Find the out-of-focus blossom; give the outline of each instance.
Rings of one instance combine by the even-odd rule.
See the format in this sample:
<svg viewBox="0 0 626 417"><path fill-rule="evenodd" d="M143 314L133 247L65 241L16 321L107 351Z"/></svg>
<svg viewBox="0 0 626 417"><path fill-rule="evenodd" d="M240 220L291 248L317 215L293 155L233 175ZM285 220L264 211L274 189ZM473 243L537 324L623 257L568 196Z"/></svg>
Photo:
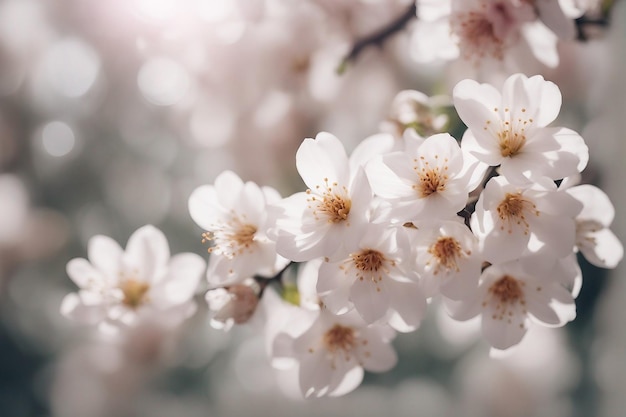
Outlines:
<svg viewBox="0 0 626 417"><path fill-rule="evenodd" d="M567 189L567 193L583 204L582 210L576 217L576 246L589 262L599 267L608 268L615 268L623 257L623 245L609 228L615 216L615 210L607 195L601 190L593 185L583 184Z"/></svg>
<svg viewBox="0 0 626 417"><path fill-rule="evenodd" d="M575 308L573 296L561 285L567 280L563 277L568 271L560 265L540 273L529 273L519 260L508 263L493 265L485 269L481 277L479 286L474 289L473 294L466 294L463 300L458 302L451 301L447 303L453 318L460 320L467 320L480 314L482 318L482 333L492 347L503 350L518 344L527 332L531 321L549 327L559 327L575 318Z"/></svg>
<svg viewBox="0 0 626 417"><path fill-rule="evenodd" d="M90 238L88 252L89 260L82 258L76 258L67 263L67 273L79 288L78 293L70 293L64 298L61 308L63 314L78 321L93 324L99 323L102 329L116 328L120 326L132 326L143 320L154 320L156 316L164 323L175 325L191 315L195 310L195 304L192 299L206 263L194 253L182 253L171 257L167 240L161 231L152 226L144 226L132 234L125 250L109 237L100 235Z"/></svg>

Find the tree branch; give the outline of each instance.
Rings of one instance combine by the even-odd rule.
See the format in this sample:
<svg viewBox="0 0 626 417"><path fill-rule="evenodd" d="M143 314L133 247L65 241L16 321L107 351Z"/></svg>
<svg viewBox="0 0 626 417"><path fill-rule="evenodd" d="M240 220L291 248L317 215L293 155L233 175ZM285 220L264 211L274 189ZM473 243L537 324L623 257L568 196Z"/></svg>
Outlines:
<svg viewBox="0 0 626 417"><path fill-rule="evenodd" d="M391 36L405 27L407 23L416 18L417 8L414 1L411 6L400 16L388 25L370 35L356 41L356 42L349 53L342 61L337 70L338 74L343 74L350 63L354 62L361 52L367 47L373 45L380 46Z"/></svg>

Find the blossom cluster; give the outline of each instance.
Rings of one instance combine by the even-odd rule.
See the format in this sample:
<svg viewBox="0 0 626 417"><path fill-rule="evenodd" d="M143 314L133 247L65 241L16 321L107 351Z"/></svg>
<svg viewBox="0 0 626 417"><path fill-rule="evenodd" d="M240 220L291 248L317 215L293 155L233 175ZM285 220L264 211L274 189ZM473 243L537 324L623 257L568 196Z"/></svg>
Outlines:
<svg viewBox="0 0 626 417"><path fill-rule="evenodd" d="M451 318L462 321L480 316L484 339L493 349L504 350L517 345L532 326L560 327L575 318L575 301L583 278L575 256L578 251L590 262L604 268L614 268L623 256L623 247L609 228L615 212L606 194L593 185L577 185L579 175L588 162L588 150L582 137L570 128L550 126L560 112L561 94L557 86L541 77L516 74L507 79L502 90L468 79L456 84L451 102L467 129L459 141L445 131L446 117L436 111L437 101L413 91L398 95L385 131L362 141L349 155L340 139L325 131L303 141L296 154L296 167L307 189L284 198L273 188L243 181L235 172L225 171L212 184L199 187L189 197L190 217L204 230L203 239L209 246L206 298L215 328L227 328L260 317L273 367L296 372L303 396L342 395L358 387L365 371L379 372L391 369L398 361L392 345L396 332L413 332L419 327L431 299L440 299ZM193 296L206 263L196 254L180 254L171 258L164 234L148 225L132 235L125 250L104 235L91 238L88 258L69 261L68 274L81 290L66 297L61 308L67 316L110 328L129 326L145 318L178 323L194 312ZM284 278L284 271L299 262L295 291Z"/></svg>

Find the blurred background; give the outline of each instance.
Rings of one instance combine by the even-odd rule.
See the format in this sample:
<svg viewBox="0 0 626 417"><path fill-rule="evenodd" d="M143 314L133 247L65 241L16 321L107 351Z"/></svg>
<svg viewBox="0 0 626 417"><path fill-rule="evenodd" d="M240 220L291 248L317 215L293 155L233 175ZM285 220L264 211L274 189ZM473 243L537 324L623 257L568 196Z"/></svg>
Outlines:
<svg viewBox="0 0 626 417"><path fill-rule="evenodd" d="M625 416L626 402L626 289L624 265L608 273L580 261L585 275L576 320L565 327L530 334L511 357L493 360L478 335L476 323L454 323L434 305L419 331L395 339L400 359L395 369L382 375L367 375L362 387L340 399L301 400L290 385L270 370L259 333L247 325L224 334L209 327L202 289L198 290L199 312L174 333L157 328L139 328L124 343L105 343L91 330L71 323L58 313L62 296L75 289L64 269L69 258L85 257L88 238L95 234L108 234L123 245L133 231L144 224L154 224L166 233L172 253L188 251L206 255L200 232L187 213L187 197L196 186L212 182L225 169L235 170L243 179L275 187L285 196L303 188L295 169L295 152L302 140L324 130L336 134L349 150L369 135L377 133L395 95L403 89L416 89L428 94L447 94L464 71L446 64L418 65L410 57L411 24L378 46L366 47L340 76L336 70L354 43L405 14L411 0L0 0L0 417L193 416L299 415L380 416ZM560 44L561 64L555 70L537 66L536 71L560 85L565 101L557 124L582 132L590 149L590 162L582 181L598 185L612 198L617 214L612 228L622 241L626 235L626 196L623 183L626 167L623 121L626 113L626 6L616 1L609 27L595 31L588 41Z"/></svg>

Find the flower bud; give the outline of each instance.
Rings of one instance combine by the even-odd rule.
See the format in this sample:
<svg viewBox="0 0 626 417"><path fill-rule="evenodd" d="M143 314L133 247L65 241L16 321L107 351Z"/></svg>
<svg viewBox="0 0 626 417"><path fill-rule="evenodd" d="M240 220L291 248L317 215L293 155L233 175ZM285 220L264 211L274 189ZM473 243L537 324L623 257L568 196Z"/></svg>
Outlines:
<svg viewBox="0 0 626 417"><path fill-rule="evenodd" d="M235 284L230 286L209 290L206 295L206 299L211 313L211 324L214 328L228 330L234 324L244 324L251 318L256 309L258 302L258 289L255 281L239 284Z"/></svg>

